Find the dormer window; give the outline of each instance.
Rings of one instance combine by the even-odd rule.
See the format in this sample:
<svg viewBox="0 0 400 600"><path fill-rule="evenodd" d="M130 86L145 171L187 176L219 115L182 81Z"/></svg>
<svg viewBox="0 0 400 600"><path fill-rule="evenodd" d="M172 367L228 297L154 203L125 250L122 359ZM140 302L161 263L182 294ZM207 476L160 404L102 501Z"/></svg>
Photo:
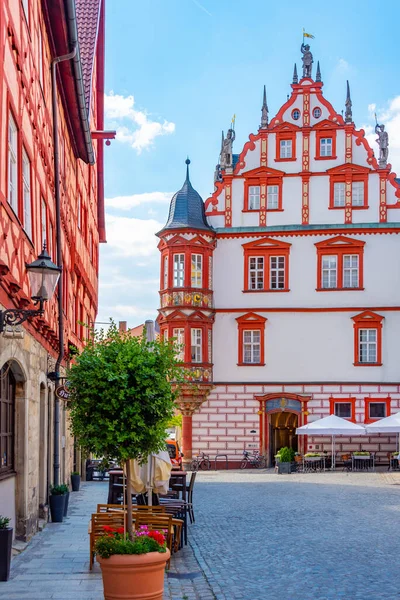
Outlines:
<svg viewBox="0 0 400 600"><path fill-rule="evenodd" d="M290 139L288 140L280 140L280 158L283 159L288 159L292 158L292 140Z"/></svg>
<svg viewBox="0 0 400 600"><path fill-rule="evenodd" d="M248 195L249 203L249 210L259 210L260 208L260 186L249 186L249 197Z"/></svg>
<svg viewBox="0 0 400 600"><path fill-rule="evenodd" d="M173 283L175 288L182 287L184 286L184 261L185 257L184 254L174 254L174 264Z"/></svg>
<svg viewBox="0 0 400 600"><path fill-rule="evenodd" d="M323 157L332 157L332 140L331 136L326 138L321 138L320 141L320 156Z"/></svg>

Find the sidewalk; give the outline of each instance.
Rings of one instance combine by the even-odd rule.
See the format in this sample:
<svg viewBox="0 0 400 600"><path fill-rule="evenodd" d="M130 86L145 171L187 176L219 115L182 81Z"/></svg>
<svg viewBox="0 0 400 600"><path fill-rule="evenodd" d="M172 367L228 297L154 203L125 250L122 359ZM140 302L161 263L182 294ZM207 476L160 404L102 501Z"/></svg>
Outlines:
<svg viewBox="0 0 400 600"><path fill-rule="evenodd" d="M89 571L89 540L87 531L91 513L95 510L97 504L106 502L108 489L106 482L92 482L82 484L80 492L70 494L69 517L61 524L48 524L43 531L34 537L26 550L13 559L10 580L6 582L0 582L0 599L5 600L72 600L103 600L103 588L100 568L96 561L92 572ZM215 598L189 544L171 560L171 570L166 574L164 600L211 600Z"/></svg>

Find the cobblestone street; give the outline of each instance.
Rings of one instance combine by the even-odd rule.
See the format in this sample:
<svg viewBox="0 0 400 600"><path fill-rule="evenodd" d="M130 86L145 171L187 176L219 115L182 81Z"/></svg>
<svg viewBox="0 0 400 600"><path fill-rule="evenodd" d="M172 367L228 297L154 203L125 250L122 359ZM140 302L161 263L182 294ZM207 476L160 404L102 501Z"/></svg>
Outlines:
<svg viewBox="0 0 400 600"><path fill-rule="evenodd" d="M194 495L196 523L189 528L189 546L174 557L165 584L165 600L391 600L400 598L395 557L399 556L400 542L397 523L400 510L400 476L385 472L366 474L331 473L279 476L271 472L200 472ZM98 502L106 501L107 484L103 483L84 484L82 492L71 494L70 515L63 524L50 524L32 540L27 549L13 560L11 581L0 584L0 598L6 600L20 599L41 600L99 600L103 599L101 573L96 563L92 574L88 570L88 541L87 528L90 514Z"/></svg>

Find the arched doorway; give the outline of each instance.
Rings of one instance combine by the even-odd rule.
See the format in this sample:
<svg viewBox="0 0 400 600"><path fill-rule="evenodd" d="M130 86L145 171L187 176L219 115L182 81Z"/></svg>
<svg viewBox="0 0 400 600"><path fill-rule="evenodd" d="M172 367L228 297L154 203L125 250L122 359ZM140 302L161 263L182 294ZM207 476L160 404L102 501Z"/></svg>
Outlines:
<svg viewBox="0 0 400 600"><path fill-rule="evenodd" d="M280 448L287 446L296 451L303 452L304 436L299 439L295 432L297 427L304 425L307 421L307 403L311 397L294 394L282 394L272 393L255 397L260 403L260 446L269 466L274 465L275 461L274 456Z"/></svg>
<svg viewBox="0 0 400 600"><path fill-rule="evenodd" d="M286 446L293 449L296 453L298 450L298 441L296 433L296 427L298 427L299 416L294 412L275 412L269 413L269 418L270 444L269 442L270 460L271 464L273 463L275 454L282 448Z"/></svg>

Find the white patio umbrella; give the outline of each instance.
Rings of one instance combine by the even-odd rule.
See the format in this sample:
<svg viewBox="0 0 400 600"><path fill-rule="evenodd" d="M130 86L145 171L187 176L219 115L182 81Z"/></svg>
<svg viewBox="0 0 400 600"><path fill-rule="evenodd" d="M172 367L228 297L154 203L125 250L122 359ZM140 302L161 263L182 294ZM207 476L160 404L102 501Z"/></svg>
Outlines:
<svg viewBox="0 0 400 600"><path fill-rule="evenodd" d="M159 453L150 455L147 462L140 464L135 460L130 461L131 482L132 488L136 494L142 493L148 491L148 504L152 505L152 492L167 494L172 465L167 451L160 451Z"/></svg>
<svg viewBox="0 0 400 600"><path fill-rule="evenodd" d="M400 411L387 417L366 425L365 425L367 432L371 434L382 433L398 433L397 444L397 449L400 450Z"/></svg>
<svg viewBox="0 0 400 600"><path fill-rule="evenodd" d="M332 469L335 469L335 436L346 436L365 435L366 431L364 427L332 414L331 415L307 424L296 429L296 434L300 435L319 436L332 436Z"/></svg>

